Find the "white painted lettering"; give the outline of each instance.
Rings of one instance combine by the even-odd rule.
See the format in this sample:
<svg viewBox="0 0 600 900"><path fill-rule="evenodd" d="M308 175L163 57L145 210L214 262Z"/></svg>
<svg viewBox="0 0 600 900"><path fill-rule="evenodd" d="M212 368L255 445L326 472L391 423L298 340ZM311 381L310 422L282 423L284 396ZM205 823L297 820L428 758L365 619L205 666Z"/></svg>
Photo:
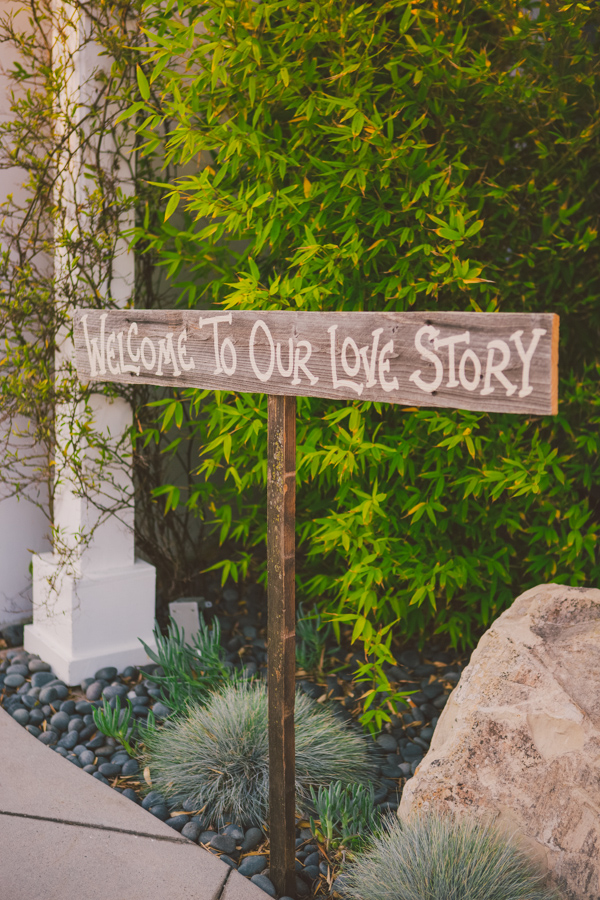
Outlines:
<svg viewBox="0 0 600 900"><path fill-rule="evenodd" d="M523 332L521 329L513 333L509 339L515 343L520 358L523 364L522 385L518 395L520 397L524 397L529 395L534 391L529 382L530 368L532 358L541 337L546 334L546 329L534 328L532 334L532 339L528 349L525 352L521 339Z"/></svg>
<svg viewBox="0 0 600 900"><path fill-rule="evenodd" d="M218 335L218 324L223 323L232 324L232 314L229 313L206 317L200 316L199 321L200 330L205 325L213 324L214 335L215 370L213 374L220 374L223 370L221 363L221 358Z"/></svg>
<svg viewBox="0 0 600 900"><path fill-rule="evenodd" d="M351 378L356 377L360 369L361 363L361 358L358 346L354 340L350 337L346 337L342 345L341 358L341 364L344 371ZM351 366L347 357L348 349L350 349L354 355L354 362Z"/></svg>
<svg viewBox="0 0 600 900"><path fill-rule="evenodd" d="M249 348L250 362L254 373L261 382L266 382L271 378L275 363L275 348L272 336L269 328L263 320L259 319L254 324L250 335ZM257 332L259 328L262 328L268 340L270 349L270 358L268 367L265 372L261 372L256 361L254 347Z"/></svg>
<svg viewBox="0 0 600 900"><path fill-rule="evenodd" d="M138 326L136 322L132 322L128 330L127 343L127 348L130 359L134 362L138 362L140 359L140 351L139 349L135 355L131 346L131 338L133 334L138 335ZM139 374L139 366L136 373Z"/></svg>
<svg viewBox="0 0 600 900"><path fill-rule="evenodd" d="M125 373L130 372L136 375L139 375L140 370L139 366L135 366L130 364L125 363L124 358L123 335L123 331L120 331L117 336L117 339L119 347L119 356L121 373Z"/></svg>
<svg viewBox="0 0 600 900"><path fill-rule="evenodd" d="M105 329L105 324L108 313L101 314L100 325L100 346L98 346L98 339L94 338L90 340L87 327L87 314L82 317L82 324L88 355L91 376L102 375L106 374L105 359L105 347L104 343Z"/></svg>
<svg viewBox="0 0 600 900"><path fill-rule="evenodd" d="M481 377L481 362L475 352L471 349L466 349L462 355L459 366L459 376L460 384L468 391L474 391L479 385ZM469 360L473 367L473 378L470 382L466 376L466 365Z"/></svg>
<svg viewBox="0 0 600 900"><path fill-rule="evenodd" d="M306 365L312 353L312 346L307 340L300 340L297 344L295 352L294 371L294 378L290 384L297 385L301 383L299 375L299 369L302 369L309 380L311 385L315 385L319 379L312 374L308 369ZM301 359L300 353L303 348L307 352Z"/></svg>
<svg viewBox="0 0 600 900"><path fill-rule="evenodd" d="M382 349L379 358L379 366L378 370L379 376L379 381L381 386L384 391L389 392L393 390L397 390L399 387L398 379L394 376L391 381L386 380L385 374L390 372L390 360L385 358L386 355L393 352L393 342L391 339Z"/></svg>
<svg viewBox="0 0 600 900"><path fill-rule="evenodd" d="M377 382L375 375L379 337L383 332L384 328L378 328L372 332L373 340L371 352L371 360L369 364L367 353L368 350L367 345L359 350L364 363L365 371L367 377L366 386L371 387L375 386Z"/></svg>
<svg viewBox="0 0 600 900"><path fill-rule="evenodd" d="M424 325L418 330L415 336L415 347L423 358L428 360L434 364L436 372L435 379L431 382L426 382L421 379L421 369L417 370L409 376L409 381L413 382L422 390L430 393L436 390L441 384L443 377L443 364L437 355L423 345L422 338L427 337L430 342L434 340L440 332L435 327L428 325Z"/></svg>
<svg viewBox="0 0 600 900"><path fill-rule="evenodd" d="M186 360L187 352L187 348L182 343L187 340L187 331L185 327L178 337L177 348L180 366L183 371L189 371L195 368L195 362L193 358Z"/></svg>
<svg viewBox="0 0 600 900"><path fill-rule="evenodd" d="M450 388L459 386L459 382L456 377L455 368L455 346L460 343L470 344L470 333L467 331L463 333L440 339L436 338L433 343L436 351L444 347L448 346L448 356L449 378L446 386Z"/></svg>
<svg viewBox="0 0 600 900"><path fill-rule="evenodd" d="M120 369L118 363L113 365L112 361L116 359L116 350L114 346L116 340L116 336L115 332L111 332L106 341L106 359L109 370L113 375L120 375Z"/></svg>
<svg viewBox="0 0 600 900"><path fill-rule="evenodd" d="M480 395L489 395L495 390L491 385L491 379L494 375L505 388L507 396L511 396L515 392L516 388L503 373L510 360L510 348L506 342L498 339L490 341L487 345L488 351L484 385ZM494 351L497 350L502 354L502 358L498 363L494 363Z"/></svg>
<svg viewBox="0 0 600 900"><path fill-rule="evenodd" d="M279 373L284 377L288 377L292 375L294 363L294 351L292 338L288 338L289 355L288 360L288 368L284 370L281 357L281 344L278 342L276 346L276 360Z"/></svg>
<svg viewBox="0 0 600 900"><path fill-rule="evenodd" d="M162 366L170 364L173 368L173 376L178 377L182 374L178 366L173 343L173 333L168 333L166 337L158 341L158 364L156 374L158 376L163 376Z"/></svg>
<svg viewBox="0 0 600 900"><path fill-rule="evenodd" d="M348 380L338 379L337 375L336 352L336 344L335 333L338 326L332 326L327 330L330 334L330 354L333 388L337 389L346 387L355 391L359 395L362 393L364 385L353 382Z"/></svg>
<svg viewBox="0 0 600 900"><path fill-rule="evenodd" d="M221 365L226 375L230 376L234 374L237 366L237 354L233 343L231 339L228 337L223 340L221 347ZM226 359L225 352L227 348L231 357L231 362L228 366Z"/></svg>
<svg viewBox="0 0 600 900"><path fill-rule="evenodd" d="M154 345L151 339L146 335L141 342L140 351L140 357L144 368L150 371L154 368L156 360L156 353ZM149 348L151 355L151 361L149 364L146 359L146 348Z"/></svg>

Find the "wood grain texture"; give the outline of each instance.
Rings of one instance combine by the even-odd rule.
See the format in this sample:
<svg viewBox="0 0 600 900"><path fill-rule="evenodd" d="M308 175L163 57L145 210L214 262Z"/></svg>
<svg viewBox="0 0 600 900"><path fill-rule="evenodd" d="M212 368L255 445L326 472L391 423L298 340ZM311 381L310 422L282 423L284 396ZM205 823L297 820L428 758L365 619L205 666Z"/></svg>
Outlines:
<svg viewBox="0 0 600 900"><path fill-rule="evenodd" d="M294 720L295 692L295 507L296 397L268 396L268 445L269 449L267 493L268 563L268 661L270 877L279 895L295 896L295 743Z"/></svg>
<svg viewBox="0 0 600 900"><path fill-rule="evenodd" d="M558 316L551 314L434 312L382 313L344 313L277 311L174 311L124 310L105 312L92 310L76 312L74 327L77 370L81 381L135 382L291 396L313 396L345 400L360 399L414 406L456 408L467 410L527 414L556 414L558 398Z"/></svg>

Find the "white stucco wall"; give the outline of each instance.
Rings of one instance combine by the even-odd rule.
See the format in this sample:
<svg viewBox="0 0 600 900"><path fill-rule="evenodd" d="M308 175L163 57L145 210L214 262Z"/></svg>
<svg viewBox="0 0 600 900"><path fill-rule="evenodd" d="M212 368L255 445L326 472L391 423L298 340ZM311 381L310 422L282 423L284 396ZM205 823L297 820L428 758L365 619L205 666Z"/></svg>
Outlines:
<svg viewBox="0 0 600 900"><path fill-rule="evenodd" d="M31 577L30 573L31 551L41 552L50 548L47 538L48 524L43 512L25 499L19 500L13 497L3 498L0 485L0 629L9 624L21 622L31 616ZM12 84L5 74L15 62L16 56L11 47L4 43L0 60L0 117L4 122L10 114L10 102L9 93ZM18 198L24 173L17 168L10 170L0 169L0 200L4 201L10 193ZM18 8L23 4L14 0L1 0L2 15ZM21 15L21 21L27 23L26 17ZM0 430L2 426L0 409Z"/></svg>

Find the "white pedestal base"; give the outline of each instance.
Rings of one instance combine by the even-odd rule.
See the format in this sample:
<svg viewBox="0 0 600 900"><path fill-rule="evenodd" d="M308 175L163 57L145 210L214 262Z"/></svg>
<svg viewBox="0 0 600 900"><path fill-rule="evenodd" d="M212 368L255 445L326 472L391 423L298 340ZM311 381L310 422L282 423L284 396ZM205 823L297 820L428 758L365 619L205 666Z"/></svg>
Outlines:
<svg viewBox="0 0 600 900"><path fill-rule="evenodd" d="M24 644L26 651L37 654L52 666L54 673L68 685L75 685L105 666L115 666L120 670L129 665L140 665L150 662L138 638L142 639L154 650L153 632L155 616L155 568L144 561L137 561L132 565L103 572L87 572L77 579L59 574L53 555L49 553L33 556L33 596L34 616L32 625L26 626ZM51 583L58 576L60 583Z"/></svg>

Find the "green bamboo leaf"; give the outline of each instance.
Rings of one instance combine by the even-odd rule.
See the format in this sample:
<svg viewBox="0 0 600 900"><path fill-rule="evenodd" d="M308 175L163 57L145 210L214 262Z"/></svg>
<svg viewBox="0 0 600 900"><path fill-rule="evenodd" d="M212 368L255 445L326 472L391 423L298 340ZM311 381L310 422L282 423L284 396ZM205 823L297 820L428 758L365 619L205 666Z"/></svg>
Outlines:
<svg viewBox="0 0 600 900"><path fill-rule="evenodd" d="M175 192L170 195L165 211L164 216L165 222L170 218L177 208L179 204L180 200L180 193Z"/></svg>
<svg viewBox="0 0 600 900"><path fill-rule="evenodd" d="M150 96L150 86L146 77L140 65L136 65L136 71L137 81L140 93L144 101L148 100Z"/></svg>

